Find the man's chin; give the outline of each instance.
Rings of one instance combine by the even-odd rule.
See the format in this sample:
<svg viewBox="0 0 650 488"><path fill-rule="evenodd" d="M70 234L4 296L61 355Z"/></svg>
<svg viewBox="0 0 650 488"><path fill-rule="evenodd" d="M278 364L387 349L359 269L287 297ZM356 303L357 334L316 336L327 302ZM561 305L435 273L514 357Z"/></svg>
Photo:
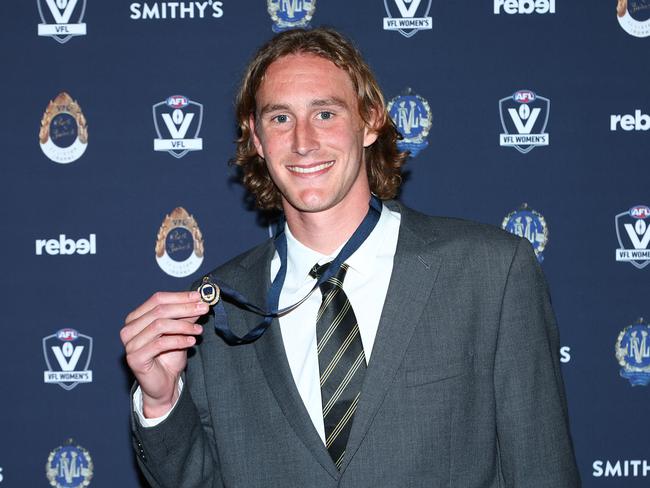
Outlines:
<svg viewBox="0 0 650 488"><path fill-rule="evenodd" d="M283 207L285 211L302 213L319 213L328 210L334 206L335 202L323 195L310 192L309 194L303 195L298 198L287 200L289 199L283 198Z"/></svg>

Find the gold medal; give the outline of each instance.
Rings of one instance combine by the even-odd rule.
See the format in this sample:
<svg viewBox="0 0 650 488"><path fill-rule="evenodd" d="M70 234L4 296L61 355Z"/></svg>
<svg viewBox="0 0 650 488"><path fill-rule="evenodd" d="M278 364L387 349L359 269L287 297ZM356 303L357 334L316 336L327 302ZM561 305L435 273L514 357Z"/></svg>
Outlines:
<svg viewBox="0 0 650 488"><path fill-rule="evenodd" d="M206 275L197 290L200 294L201 300L209 305L215 305L219 301L220 297L220 288L211 281Z"/></svg>

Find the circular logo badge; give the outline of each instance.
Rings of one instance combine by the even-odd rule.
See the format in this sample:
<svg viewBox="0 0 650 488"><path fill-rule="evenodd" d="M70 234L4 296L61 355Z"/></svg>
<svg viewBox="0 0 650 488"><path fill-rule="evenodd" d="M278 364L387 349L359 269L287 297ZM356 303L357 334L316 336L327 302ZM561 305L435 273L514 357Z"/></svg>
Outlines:
<svg viewBox="0 0 650 488"><path fill-rule="evenodd" d="M547 224L545 218L538 212L530 208L524 203L521 208L510 213L503 219L501 227L505 230L520 237L526 238L532 245L538 260L541 264L544 258L542 254L548 243L549 234Z"/></svg>
<svg viewBox="0 0 650 488"><path fill-rule="evenodd" d="M316 6L316 0L303 0L300 2L288 2L284 0L267 0L267 10L273 22L272 31L279 32L295 28L309 28L311 20L314 14Z"/></svg>
<svg viewBox="0 0 650 488"><path fill-rule="evenodd" d="M57 447L50 452L46 465L46 476L51 486L58 488L82 488L88 486L93 476L93 462L87 450L78 445L73 445L74 441L71 438L66 445Z"/></svg>
<svg viewBox="0 0 650 488"><path fill-rule="evenodd" d="M396 96L388 102L387 109L391 118L395 124L403 138L396 143L400 151L409 151L411 156L414 157L422 150L427 147L428 143L427 139L432 123L432 113L428 102L422 97L416 94L411 93L411 89L407 89L405 94Z"/></svg>
<svg viewBox="0 0 650 488"><path fill-rule="evenodd" d="M641 38L650 36L650 4L645 0L618 0L616 9L618 21L621 27L630 35Z"/></svg>
<svg viewBox="0 0 650 488"><path fill-rule="evenodd" d="M615 346L616 357L621 368L620 372L620 376L627 379L632 386L646 386L650 381L650 324L645 323L641 317L636 324L628 326L622 330L618 336Z"/></svg>
<svg viewBox="0 0 650 488"><path fill-rule="evenodd" d="M50 102L42 118L39 134L40 147L45 155L54 162L62 164L67 164L77 160L84 154L88 143L88 134L86 120L78 103L71 98L67 93L63 92Z"/></svg>
<svg viewBox="0 0 650 488"><path fill-rule="evenodd" d="M170 214L166 216L158 232L155 250L157 263L164 272L175 277L185 277L195 272L200 266L203 260L204 248L202 234L195 219L183 207L177 207Z"/></svg>

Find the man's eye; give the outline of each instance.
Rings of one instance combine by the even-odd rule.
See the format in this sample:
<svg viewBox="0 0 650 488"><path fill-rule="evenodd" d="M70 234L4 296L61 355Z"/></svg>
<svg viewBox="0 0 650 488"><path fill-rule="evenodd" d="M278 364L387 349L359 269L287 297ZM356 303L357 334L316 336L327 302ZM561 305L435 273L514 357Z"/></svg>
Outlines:
<svg viewBox="0 0 650 488"><path fill-rule="evenodd" d="M335 115L331 112L325 111L318 113L318 117L322 120L328 120L330 119Z"/></svg>
<svg viewBox="0 0 650 488"><path fill-rule="evenodd" d="M288 120L288 116L284 114L281 114L276 116L272 119L279 123L286 123Z"/></svg>

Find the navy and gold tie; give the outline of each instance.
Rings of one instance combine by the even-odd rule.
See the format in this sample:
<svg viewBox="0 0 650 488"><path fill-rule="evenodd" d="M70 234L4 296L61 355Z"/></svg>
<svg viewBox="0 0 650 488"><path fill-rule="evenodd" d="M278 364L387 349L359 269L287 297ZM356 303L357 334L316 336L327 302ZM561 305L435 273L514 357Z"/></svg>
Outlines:
<svg viewBox="0 0 650 488"><path fill-rule="evenodd" d="M356 410L366 368L366 360L356 317L342 286L348 266L344 263L336 274L320 286L322 294L322 303L317 315L317 343L326 445L331 457L339 470L344 456L354 414ZM309 274L316 278L323 274L329 263L320 266L316 264Z"/></svg>

